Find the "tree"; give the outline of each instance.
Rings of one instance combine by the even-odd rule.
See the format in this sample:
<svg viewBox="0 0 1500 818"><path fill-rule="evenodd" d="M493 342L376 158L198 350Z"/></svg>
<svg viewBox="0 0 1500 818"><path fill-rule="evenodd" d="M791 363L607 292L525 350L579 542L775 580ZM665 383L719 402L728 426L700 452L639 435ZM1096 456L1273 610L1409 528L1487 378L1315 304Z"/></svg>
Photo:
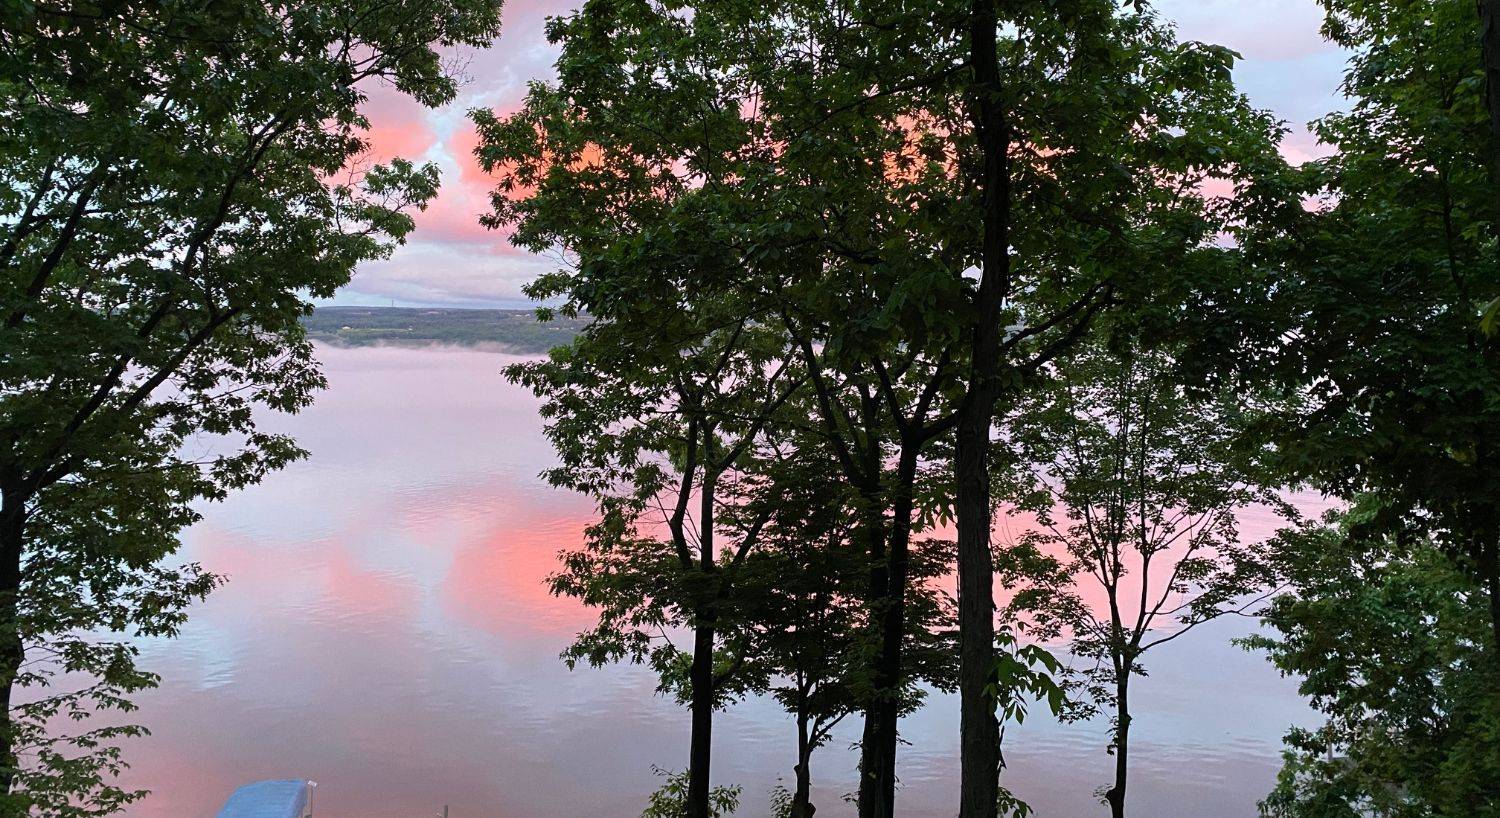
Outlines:
<svg viewBox="0 0 1500 818"><path fill-rule="evenodd" d="M865 662L870 667L861 744L859 806L861 815L884 816L894 812L899 721L910 678L906 648L911 598L919 594L913 562L914 535L932 526L946 504L941 470L924 466L924 455L951 427L954 414L942 412L944 386L950 386L955 372L947 353L902 340L900 332L914 310L888 310L870 291L870 283L892 273L912 272L911 266L835 265L823 275L791 286L788 291L822 294L795 307L782 304L784 325L800 351L816 401L815 416L841 476L858 498L853 504L869 576L864 585L864 602L870 613L871 639ZM844 303L868 303L874 308L833 314ZM881 240L900 240L898 232Z"/></svg>
<svg viewBox="0 0 1500 818"><path fill-rule="evenodd" d="M574 343L556 352L550 362L514 368L510 374L548 398L549 433L565 464L549 477L598 498L604 519L553 587L601 606L601 626L578 644L594 660L653 657L659 671L679 663L674 648L653 649L648 641L667 625L691 627L695 637L685 689L693 720L686 805L689 818L709 815L712 714L728 681L742 670L743 658L724 659L721 640L734 632L727 605L737 569L755 546L761 523L732 528L737 507L725 482L755 445L771 415L798 387L755 311L734 285L747 269L733 184L756 137L753 120L742 117L743 73L722 70L714 55L730 51L723 29L650 4L588 3L580 12L551 22L548 37L561 45L556 86L534 84L521 111L503 120L486 111L472 112L480 131L482 164L501 177L487 225L515 227L514 243L536 250L562 249L573 263L531 284L531 296L562 300L567 315L589 314L593 322ZM637 557L642 561L619 582L651 582L656 595L638 596L617 586L608 570ZM663 498L661 539L641 530L642 516Z"/></svg>
<svg viewBox="0 0 1500 818"><path fill-rule="evenodd" d="M1115 818L1125 815L1132 716L1129 693L1132 676L1145 676L1144 654L1218 617L1250 611L1272 591L1273 575L1257 547L1240 544L1237 514L1256 504L1292 515L1291 509L1263 484L1268 477L1233 449L1240 413L1235 395L1196 395L1178 381L1179 372L1169 352L1118 338L1114 345L1092 344L1057 362L1068 377L1019 406L1007 422L1024 474L1010 494L1017 508L1035 514L1037 525L1000 553L1000 574L1019 591L1006 608L1011 617L1034 624L1036 637L1070 639L1071 652L1088 664L1080 671L1091 700L1111 713L1114 783L1103 793Z"/></svg>
<svg viewBox="0 0 1500 818"><path fill-rule="evenodd" d="M1256 433L1280 458L1284 474L1347 500L1369 492L1380 496L1379 512L1361 523L1392 532L1418 527L1482 580L1491 597L1492 639L1500 643L1500 501L1493 489L1500 474L1494 444L1500 383L1495 340L1480 330L1483 307L1500 292L1492 225L1493 194L1487 168L1491 145L1480 56L1478 17L1464 4L1389 4L1328 0L1324 32L1352 52L1344 84L1352 106L1314 124L1315 133L1337 152L1277 181L1264 200L1276 211L1255 220L1241 241L1258 272L1194 311L1219 328L1212 337L1221 369L1271 383L1283 399Z"/></svg>
<svg viewBox="0 0 1500 818"><path fill-rule="evenodd" d="M1261 805L1262 814L1276 818L1338 818L1371 815L1399 818L1422 816L1500 816L1500 696L1492 682L1487 593L1475 577L1444 558L1442 546L1413 529L1399 534L1363 534L1378 498L1368 496L1349 513L1284 531L1275 542L1275 554L1293 589L1273 600L1264 620L1274 631L1243 640L1248 647L1265 651L1282 674L1300 677L1300 690L1327 719L1319 727L1289 731L1284 765L1275 789Z"/></svg>
<svg viewBox="0 0 1500 818"><path fill-rule="evenodd" d="M709 783L713 711L746 688L746 623L736 603L738 576L758 544L772 505L745 501L739 484L769 419L800 385L767 359L781 348L741 317L736 324L734 304L712 296L673 307L643 298L613 305L590 300L572 290L569 310L587 307L594 320L572 344L556 349L548 360L514 365L508 375L546 399L547 432L563 462L547 474L550 482L586 493L597 501L602 519L588 529L584 548L564 555L564 570L552 578L553 592L575 596L600 610L599 625L581 636L564 655L571 662L648 661L662 678L662 687L691 707L692 727L686 803L689 816L707 815L712 799ZM663 282L672 272L660 256L625 256L613 279L644 272ZM679 252L687 236L663 230L660 250ZM692 651L680 651L670 639L670 630L692 630ZM606 264L593 264L590 274L607 281ZM703 272L694 259L682 271L691 278Z"/></svg>
<svg viewBox="0 0 1500 818"><path fill-rule="evenodd" d="M853 207L838 223L866 224L870 194L853 201L819 195L824 181L846 194L856 189L838 175L849 170L862 183L881 180L884 154L863 142L829 138L819 127L849 98L847 89L829 105L798 71L826 59L819 47L803 47L803 34L859 40L825 3L780 5L699 3L690 13L672 6L592 4L552 30L563 45L558 87L536 87L525 111L502 123L479 111L483 156L502 176L493 224L516 224L518 241L537 248L560 246L578 257L579 274L538 286L536 293L569 294L597 320L613 320L617 301L628 296L670 312L676 298L719 298L742 312L720 311L695 326L700 333L731 325L759 335L774 327L788 332L785 348L803 376L819 384L821 420L837 429L832 448L846 476L857 461L862 540L869 551L867 601L881 612L870 623L881 632L867 659L878 675L866 703L866 739L862 747L862 810L878 809L870 790L893 794L900 701L907 565L920 447L941 430L912 431L890 491L883 459L890 449L891 421L885 416L887 400L908 401L927 414L941 396L936 387L913 393L899 371L882 383L863 357L855 358L857 385L821 370L828 334L810 324L837 309L847 289L834 289L820 272L845 233L822 228L829 201ZM679 241L732 259L712 285L672 282L670 259L635 256L630 278L606 279L617 259L637 244L667 241ZM906 145L893 113L880 111L881 130L865 131L880 148ZM862 388L866 397L855 430L845 429L842 399ZM664 227L676 204L690 198L699 209L691 226ZM694 347L700 340L691 334L665 334L649 321L650 333L665 344ZM876 185L881 214L902 212L904 201ZM879 235L883 248L900 248L910 233ZM935 366L924 360L906 369L919 376ZM870 266L841 267L846 282ZM855 326L845 310L837 325ZM707 779L692 786L701 795Z"/></svg>
<svg viewBox="0 0 1500 818"><path fill-rule="evenodd" d="M744 614L754 633L750 652L767 689L796 718L797 760L793 770L795 789L787 795L786 816L808 818L816 811L810 800L812 752L828 741L835 725L866 706L879 693L872 688L885 683L869 660L884 641L878 609L869 606L872 556L867 552L858 492L829 471L827 444L805 430L783 426L760 489L774 496L760 551L746 565L748 576L741 580ZM955 662L952 600L936 583L951 570L951 543L925 538L912 543L908 560L910 590L904 603L901 689L894 695L898 716L914 711L925 698L925 687L951 691Z"/></svg>
<svg viewBox="0 0 1500 818"><path fill-rule="evenodd" d="M961 641L961 818L996 815L1000 737L992 703L986 700L987 681L995 662L991 466L994 421L1026 393L1050 362L1085 335L1095 315L1124 306L1151 312L1176 303L1201 266L1215 268L1224 252L1216 243L1228 213L1202 186L1212 178L1242 187L1273 152L1280 128L1239 96L1230 76L1234 52L1200 43L1183 43L1140 2L1130 12L1107 0L1003 4L974 0L959 18L968 67L960 92L968 104L981 229L973 259L979 276L967 293L961 358L967 365L957 425L954 463Z"/></svg>
<svg viewBox="0 0 1500 818"><path fill-rule="evenodd" d="M361 261L382 256L413 227L409 213L435 194L436 170L403 162L363 168L364 88L385 81L429 106L453 99L456 81L443 69L440 52L451 46L487 44L499 29L499 2L221 3L210 5L168 2L8 6L0 30L0 86L7 115L0 127L0 505L0 793L10 813L101 814L134 797L106 783L120 758L94 745L119 733L88 731L56 743L41 722L53 714L128 707L128 693L155 681L133 665L134 650L116 639L80 639L80 632L171 634L185 606L215 582L195 567L159 567L177 548L176 532L194 520L193 501L218 498L303 454L290 439L258 430L252 409L295 411L323 384L299 323L311 297L330 296ZM52 672L98 675L77 694L43 694L18 710L17 688L43 686ZM186 443L200 434L226 441L227 453L196 460Z"/></svg>

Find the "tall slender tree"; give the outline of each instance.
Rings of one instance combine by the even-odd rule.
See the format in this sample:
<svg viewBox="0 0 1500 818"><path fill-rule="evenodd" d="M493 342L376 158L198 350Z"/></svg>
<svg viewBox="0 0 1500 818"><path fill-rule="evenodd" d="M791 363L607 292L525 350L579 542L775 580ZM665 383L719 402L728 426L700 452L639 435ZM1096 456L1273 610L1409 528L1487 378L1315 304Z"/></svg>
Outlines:
<svg viewBox="0 0 1500 818"><path fill-rule="evenodd" d="M672 7L595 2L551 25L550 36L562 45L556 86L534 85L522 111L502 120L478 111L482 161L501 176L490 225L516 227L515 242L537 250L562 249L569 266L532 284L533 297L561 300L569 314L589 314L593 323L574 344L555 353L551 361L516 367L511 374L548 398L549 433L565 463L551 478L600 498L605 521L592 531L589 547L573 559L556 587L601 605L601 627L578 644L592 658L645 655L650 629L671 625L692 629L694 642L682 688L693 716L685 810L693 818L709 815L713 710L744 658L723 644L734 631L726 616L735 573L755 546L764 519L732 527L739 504L728 482L756 447L772 415L799 387L781 342L737 283L754 268L742 235L744 199L735 183L760 147L756 116L742 107L750 84L743 71L725 69L721 55L732 52L732 36L711 17L691 17ZM615 576L604 568L655 542L665 548L666 559L639 563L629 578L654 585L655 595L602 594ZM664 540L642 535L638 524L661 501ZM678 653L655 651L660 669L667 672Z"/></svg>
<svg viewBox="0 0 1500 818"><path fill-rule="evenodd" d="M1001 574L1016 592L1005 612L1011 617L1034 624L1033 637L1070 640L1071 653L1089 663L1081 671L1088 694L1111 718L1114 779L1104 796L1115 818L1125 815L1133 720L1130 695L1133 676L1145 676L1144 654L1220 617L1257 612L1274 588L1274 572L1259 543L1241 543L1238 516L1253 505L1293 517L1292 509L1267 485L1270 475L1233 449L1240 410L1233 394L1202 396L1181 383L1172 355L1117 339L1118 349L1091 343L1058 362L1069 376L1018 406L1007 424L1026 472L1009 501L1036 516L1037 525L1001 551Z"/></svg>
<svg viewBox="0 0 1500 818"><path fill-rule="evenodd" d="M1235 89L1230 73L1236 55L1222 47L1176 41L1174 32L1140 2L1125 10L1109 0L999 4L976 0L960 18L968 55L962 92L968 106L975 179L980 179L976 279L968 292L961 359L967 363L954 451L961 646L961 817L996 815L999 730L985 690L995 660L991 472L994 424L1058 356L1086 334L1093 319L1111 306L1158 310L1179 300L1194 278L1182 269L1221 252L1215 243L1226 217L1204 184L1215 179L1232 187L1248 180L1274 148L1279 129L1266 115L1253 111Z"/></svg>
<svg viewBox="0 0 1500 818"><path fill-rule="evenodd" d="M589 529L586 547L565 556L565 570L554 578L552 587L600 609L600 621L565 654L572 662L647 661L662 675L664 689L677 693L689 706L692 722L686 806L689 816L709 815L713 712L746 681L748 625L736 612L736 581L757 546L774 505L752 502L738 485L773 415L800 386L776 360L780 336L748 325L732 300L718 298L698 259L689 251L683 288L701 295L677 306L635 296L611 304L569 292L569 310L587 307L594 320L579 338L544 361L514 365L509 375L546 399L542 412L563 464L547 474L552 483L582 491L598 500L602 519ZM607 261L590 265L591 281L630 289L623 277L646 271L660 284L673 274L664 258L648 253L622 253L612 279ZM680 254L693 239L658 223L659 250ZM691 630L693 643L690 651L676 649L668 631Z"/></svg>
<svg viewBox="0 0 1500 818"><path fill-rule="evenodd" d="M870 623L878 617L869 604L870 559L862 533L865 517L859 512L860 494L827 466L832 455L814 427L812 433L783 425L762 489L775 494L762 549L749 567L754 573L742 583L746 609L756 636L752 651L771 692L796 719L798 752L786 812L793 818L808 818L815 812L811 799L811 754L831 738L833 727L868 705L877 681L870 660L872 642L879 644L882 632ZM951 689L955 664L952 599L938 584L951 568L951 543L923 538L912 542L909 557L910 588L905 601L902 687L896 694L898 716L922 704L926 688Z"/></svg>

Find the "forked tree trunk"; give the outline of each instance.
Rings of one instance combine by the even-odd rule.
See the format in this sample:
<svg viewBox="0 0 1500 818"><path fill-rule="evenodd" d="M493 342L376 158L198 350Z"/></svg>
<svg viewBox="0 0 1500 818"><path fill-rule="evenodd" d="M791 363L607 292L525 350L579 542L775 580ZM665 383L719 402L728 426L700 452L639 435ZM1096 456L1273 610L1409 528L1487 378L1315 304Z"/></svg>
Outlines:
<svg viewBox="0 0 1500 818"><path fill-rule="evenodd" d="M892 511L888 545L879 573L886 584L881 607L876 609L879 643L873 669L873 679L877 697L866 714L866 742L873 742L873 753L864 754L873 766L862 777L859 812L862 818L893 818L899 737L900 693L905 682L903 655L906 615L906 594L909 571L911 531L914 508L913 492L920 446L917 442L903 441L891 498Z"/></svg>

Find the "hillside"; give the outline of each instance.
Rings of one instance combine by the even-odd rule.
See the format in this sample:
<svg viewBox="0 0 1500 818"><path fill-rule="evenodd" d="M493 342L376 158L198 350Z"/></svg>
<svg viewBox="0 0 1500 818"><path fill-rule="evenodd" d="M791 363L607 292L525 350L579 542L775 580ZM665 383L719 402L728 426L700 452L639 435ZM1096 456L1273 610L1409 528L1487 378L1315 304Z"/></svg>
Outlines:
<svg viewBox="0 0 1500 818"><path fill-rule="evenodd" d="M587 319L558 318L548 322L538 322L532 310L375 307L320 307L304 321L310 338L319 342L342 346L364 346L378 344L414 345L444 344L463 346L495 346L520 354L538 354L570 341L587 323Z"/></svg>

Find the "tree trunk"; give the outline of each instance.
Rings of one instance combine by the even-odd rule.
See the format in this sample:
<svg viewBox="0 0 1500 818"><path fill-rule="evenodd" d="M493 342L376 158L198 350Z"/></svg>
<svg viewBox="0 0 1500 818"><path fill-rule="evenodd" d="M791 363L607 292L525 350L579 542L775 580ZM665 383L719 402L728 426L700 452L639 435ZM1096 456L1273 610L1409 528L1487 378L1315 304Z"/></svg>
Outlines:
<svg viewBox="0 0 1500 818"><path fill-rule="evenodd" d="M888 691L883 678L884 639L871 660L873 696L865 705L859 769L861 774L856 808L859 818L890 818L893 814L894 781L892 768L888 768L885 762L887 745L895 742L886 702ZM878 627L883 627L885 612L891 604L891 587L885 523L882 506L884 499L880 494L865 492L864 499L867 509L865 528L870 565L870 579L867 604Z"/></svg>
<svg viewBox="0 0 1500 818"><path fill-rule="evenodd" d="M24 539L25 517L24 501L13 491L4 491L0 503L0 795L10 793L18 767L12 735L11 707L14 682L24 661L24 647L19 631L18 604L21 587L21 562Z"/></svg>
<svg viewBox="0 0 1500 818"><path fill-rule="evenodd" d="M1491 558L1492 565L1486 578L1489 594L1491 620L1497 663L1500 663L1500 574L1493 565L1495 559Z"/></svg>
<svg viewBox="0 0 1500 818"><path fill-rule="evenodd" d="M711 613L705 610L699 612L695 629L694 650L690 679L692 687L691 700L691 727L689 781L687 801L687 818L709 818L709 781L711 753L712 722L714 706L714 679L713 658L715 635Z"/></svg>
<svg viewBox="0 0 1500 818"><path fill-rule="evenodd" d="M997 53L997 20L994 0L974 0L970 14L970 56L974 79L973 118L983 155L981 275L973 312L971 370L957 431L955 453L958 556L961 722L961 773L960 818L996 818L1001 740L992 700L984 693L994 664L993 562L990 547L991 510L988 465L991 426L998 393L1000 316L1009 283L1009 126L998 98L1001 89Z"/></svg>
<svg viewBox="0 0 1500 818"><path fill-rule="evenodd" d="M691 725L689 779L686 818L710 818L710 779L712 728L715 694L714 660L717 613L711 599L699 603L694 612L694 652L690 671L691 697ZM714 513L717 473L706 467L700 494L699 570L707 576L715 572ZM705 440L712 433L705 432Z"/></svg>
<svg viewBox="0 0 1500 818"><path fill-rule="evenodd" d="M1110 806L1112 818L1123 818L1125 814L1125 802L1127 785L1129 736L1131 720L1128 697L1128 675L1117 682L1117 706L1116 711L1117 725L1115 741L1115 777L1113 786L1106 792L1106 798Z"/></svg>
<svg viewBox="0 0 1500 818"><path fill-rule="evenodd" d="M806 708L801 708L797 716L798 738L798 761L794 768L795 778L795 788L790 813L791 818L812 818L816 810L810 801L810 757L812 750Z"/></svg>
<svg viewBox="0 0 1500 818"><path fill-rule="evenodd" d="M994 634L993 567L989 536L990 519L987 466L983 452L988 447L988 421L980 425L968 418L958 428L956 455L958 474L958 508L957 512L959 595L961 725L961 787L960 818L996 818L1000 754L998 725L992 698L984 693L994 665Z"/></svg>
<svg viewBox="0 0 1500 818"><path fill-rule="evenodd" d="M1489 115L1492 139L1490 162L1492 175L1494 222L1496 231L1500 234L1500 0L1478 0L1478 11L1480 19L1481 57L1485 81L1486 102Z"/></svg>
<svg viewBox="0 0 1500 818"><path fill-rule="evenodd" d="M874 662L873 673L876 701L867 713L866 740L874 742L871 773L862 777L860 810L861 818L893 818L899 736L900 693L904 683L902 652L905 632L905 608L912 520L914 507L913 493L920 443L903 440L892 497L892 514L886 558L881 572L885 582L883 605L877 611L880 642ZM869 812L865 807L868 792Z"/></svg>

